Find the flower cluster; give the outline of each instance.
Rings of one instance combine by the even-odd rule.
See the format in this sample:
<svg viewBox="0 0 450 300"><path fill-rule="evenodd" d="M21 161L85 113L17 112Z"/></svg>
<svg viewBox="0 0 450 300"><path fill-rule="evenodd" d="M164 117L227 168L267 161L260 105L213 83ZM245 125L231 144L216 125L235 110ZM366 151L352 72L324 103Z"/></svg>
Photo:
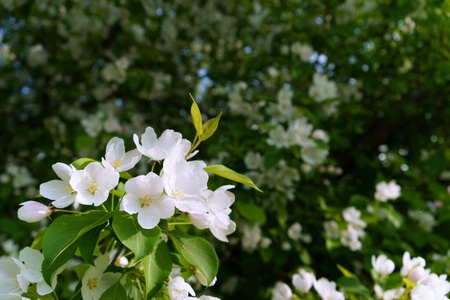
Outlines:
<svg viewBox="0 0 450 300"><path fill-rule="evenodd" d="M231 207L235 200L234 194L229 191L234 185L225 185L213 191L207 188L209 176L205 170L206 164L200 160L188 160L198 153L194 146L179 133L172 130L165 130L159 138L152 127L147 127L144 134L132 136L137 149L125 151L125 143L123 139L114 136L107 144L106 151L101 163L90 159L81 159L70 165L58 162L51 167L59 178L40 185L40 195L52 201L48 206L36 201L23 202L18 212L19 219L29 222L37 222L55 213L71 212L79 216L79 221L94 215L105 216L113 216L113 228L122 244L121 248L114 248L113 240L108 244L113 246L110 254L101 252L95 260L80 249L83 259L92 261L81 279L81 293L84 299L98 299L111 288L126 281L117 271L109 272L108 266L114 264L123 268L138 266L144 249L151 257L150 247L141 244L151 244L159 249L158 243L167 243L167 235L176 243L181 243L185 239L194 238L182 233L167 231L162 234L159 225L162 219L173 220L162 227L191 224L200 229L209 229L218 240L228 242L227 236L236 231L236 224L230 219ZM43 252L27 247L20 251L18 259L2 259L2 278L6 278L5 289L0 289L0 296L27 296L29 284L36 284L36 292L40 295L47 295L55 290L58 275L66 269L69 257L56 271L52 269L56 259L48 260L57 245L47 243L55 236L48 237L47 232L57 230L51 224L44 237ZM173 279L167 278L165 291L171 299L181 300L186 299L215 300L219 298L207 296L193 298L188 295L195 296L195 292L182 277L173 275ZM190 270L204 286L214 285L216 278L211 282L211 273L201 261L185 256L184 261L177 263L182 265L188 264ZM147 174L133 177L127 172L135 167L143 156L149 158L152 168ZM141 228L134 228L137 235L131 238L121 222L137 222ZM119 255L124 246L129 247L134 253L136 257L130 261L127 257ZM59 237L62 244L71 236L72 229L69 225L66 235ZM163 253L153 259L160 259L161 255L171 256L166 250L168 246L162 246ZM64 210L69 206L87 212L72 211ZM158 175L154 170L159 161L162 166ZM212 251L206 246L195 245L204 251ZM106 222L90 220L85 226L92 226L91 222ZM216 253L201 254L214 258ZM151 282L160 288L164 283ZM209 264L219 264L209 258ZM90 214L88 206L95 207ZM68 247L76 241L67 241ZM132 294L132 289L123 292ZM146 294L152 288L148 285ZM67 227L65 223L60 223L62 227ZM94 243L89 250L94 251ZM100 232L105 225L98 227ZM86 230L77 233L81 236ZM150 237L157 233L156 239ZM197 240L201 244L207 241ZM146 278L146 285L150 283Z"/></svg>
<svg viewBox="0 0 450 300"><path fill-rule="evenodd" d="M342 216L345 221L342 225L344 229L341 229L339 224L333 220L325 221L324 226L325 232L327 236L332 239L339 239L343 246L349 247L352 251L356 251L361 249L362 245L360 239L365 235L364 228L368 225L364 221L360 219L361 215L360 211L354 207L348 207L342 211Z"/></svg>

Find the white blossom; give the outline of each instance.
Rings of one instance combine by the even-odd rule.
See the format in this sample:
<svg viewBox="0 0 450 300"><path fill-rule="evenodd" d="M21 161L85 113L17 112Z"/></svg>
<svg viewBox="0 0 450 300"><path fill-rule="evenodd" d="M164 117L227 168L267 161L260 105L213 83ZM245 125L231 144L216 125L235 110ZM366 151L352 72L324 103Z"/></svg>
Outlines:
<svg viewBox="0 0 450 300"><path fill-rule="evenodd" d="M395 267L395 265L393 261L388 259L385 255L382 254L377 257L376 258L373 254L371 259L372 265L375 270L379 274L382 276L385 276L390 274L394 271Z"/></svg>
<svg viewBox="0 0 450 300"><path fill-rule="evenodd" d="M99 162L91 162L86 166L84 170L77 170L72 176L69 182L71 186L77 193L76 200L81 204L98 206L107 200L110 190L114 189L117 185L119 180L119 173L110 165L104 162L105 168Z"/></svg>
<svg viewBox="0 0 450 300"><path fill-rule="evenodd" d="M27 292L28 286L30 282L24 278L20 273L20 269L18 265L9 257L0 257L0 298L8 296L19 296L23 293Z"/></svg>
<svg viewBox="0 0 450 300"><path fill-rule="evenodd" d="M298 240L300 238L302 231L302 227L300 223L296 222L289 227L287 233L290 238L294 240Z"/></svg>
<svg viewBox="0 0 450 300"><path fill-rule="evenodd" d="M82 279L82 283L81 292L83 300L98 300L101 296L106 290L117 282L122 275L119 273L105 272L110 262L109 254L105 254L96 258L94 262L94 266L89 266L84 275Z"/></svg>
<svg viewBox="0 0 450 300"><path fill-rule="evenodd" d="M230 185L228 186L222 186L215 191L205 190L201 195L208 206L208 211L204 214L189 213L188 217L197 228L202 229L209 228L216 238L224 242L229 242L226 236L234 232L236 228L235 222L230 219L229 215L231 212L230 206L234 203L235 197L233 193L226 190L235 187Z"/></svg>
<svg viewBox="0 0 450 300"><path fill-rule="evenodd" d="M383 181L377 184L376 189L375 195L375 199L382 202L386 202L388 200L392 200L397 199L400 195L401 188L400 186L396 184L395 180L391 180L388 184L384 181Z"/></svg>
<svg viewBox="0 0 450 300"><path fill-rule="evenodd" d="M425 267L426 262L425 261L422 257L416 257L411 259L410 253L409 252L405 252L402 259L403 263L403 265L400 271L400 274L404 277L408 276L412 269L413 269L420 266L421 267Z"/></svg>
<svg viewBox="0 0 450 300"><path fill-rule="evenodd" d="M374 287L374 290L377 296L378 297L384 300L392 300L399 299L403 294L405 290L406 289L402 287L395 289L388 290L384 292L380 286L376 284Z"/></svg>
<svg viewBox="0 0 450 300"><path fill-rule="evenodd" d="M315 143L315 142L311 140L308 140L302 144L303 147L301 151L301 156L303 160L304 161L309 164L315 166L320 164L323 163L326 158L328 154L328 150L319 148Z"/></svg>
<svg viewBox="0 0 450 300"><path fill-rule="evenodd" d="M76 199L77 193L72 187L70 183L71 176L77 171L71 164L70 166L63 163L57 163L51 166L54 171L58 176L61 180L52 180L48 182L44 183L40 185L40 194L44 197L53 200L52 205L58 208L64 208L72 204L76 207L78 205L77 198Z"/></svg>
<svg viewBox="0 0 450 300"><path fill-rule="evenodd" d="M159 176L151 172L146 175L141 175L128 180L125 184L125 188L126 194L123 198L123 207L125 211L131 214L138 213L138 222L143 228L150 229L155 227L159 223L160 219L166 219L172 217L175 211L175 203L173 199L163 194L163 181Z"/></svg>
<svg viewBox="0 0 450 300"><path fill-rule="evenodd" d="M292 291L288 285L284 283L280 282L277 282L273 290L272 295L272 300L291 300L293 295L292 296Z"/></svg>
<svg viewBox="0 0 450 300"><path fill-rule="evenodd" d="M315 275L303 269L299 269L297 273L293 275L292 282L293 286L298 290L303 293L308 293L311 288L316 280Z"/></svg>
<svg viewBox="0 0 450 300"><path fill-rule="evenodd" d="M261 154L257 152L249 151L244 158L244 162L249 170L254 170L258 169L263 166L264 158Z"/></svg>
<svg viewBox="0 0 450 300"><path fill-rule="evenodd" d="M167 287L168 293L171 300L182 300L189 299L189 294L195 297L195 293L191 286L187 283L185 281L181 276L177 276L169 281L169 283Z"/></svg>
<svg viewBox="0 0 450 300"><path fill-rule="evenodd" d="M208 207L204 200L201 198L200 194L207 189L208 174L204 170L206 164L202 161L186 161L184 158L185 150L182 144L178 143L174 150L170 154L164 162L163 167L163 175L164 187L166 194L175 200L175 205L180 211L192 213L204 214L208 211Z"/></svg>
<svg viewBox="0 0 450 300"><path fill-rule="evenodd" d="M336 283L331 281L331 282L325 278L320 278L320 279L314 282L314 287L317 292L323 300L343 300L345 299L344 295L340 292L336 291Z"/></svg>
<svg viewBox="0 0 450 300"><path fill-rule="evenodd" d="M133 168L140 160L142 155L137 149L125 152L124 140L116 137L113 137L108 143L106 149L105 160L114 168L119 172L127 171Z"/></svg>
<svg viewBox="0 0 450 300"><path fill-rule="evenodd" d="M133 135L133 139L139 152L143 155L151 159L156 161L165 159L179 143L180 141L184 146L189 145L186 151L189 150L190 142L182 139L182 135L181 134L170 129L166 129L158 139L153 127L147 127L145 131L141 136L142 146L139 142L139 137L135 134Z"/></svg>
<svg viewBox="0 0 450 300"><path fill-rule="evenodd" d="M42 269L42 264L44 260L42 253L36 250L29 247L26 247L19 252L19 259L13 258L14 262L19 266L20 270L20 275L16 276L21 286L25 285L28 282L37 284L36 288L39 295L44 295L48 294L52 292L56 286L57 279L56 275L60 273L64 270L65 265L57 271L55 276L53 277L52 286L49 286L44 280L41 269Z"/></svg>

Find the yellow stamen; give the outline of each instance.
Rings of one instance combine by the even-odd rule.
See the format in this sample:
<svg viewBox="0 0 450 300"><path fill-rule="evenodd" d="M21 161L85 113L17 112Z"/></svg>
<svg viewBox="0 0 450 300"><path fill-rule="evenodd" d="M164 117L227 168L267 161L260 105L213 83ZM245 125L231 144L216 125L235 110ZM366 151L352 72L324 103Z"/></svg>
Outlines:
<svg viewBox="0 0 450 300"><path fill-rule="evenodd" d="M98 185L96 181L92 181L88 184L87 189L87 191L93 195L98 191Z"/></svg>
<svg viewBox="0 0 450 300"><path fill-rule="evenodd" d="M89 278L87 285L91 290L95 288L97 288L98 285L100 281L96 278L95 277L90 279Z"/></svg>
<svg viewBox="0 0 450 300"><path fill-rule="evenodd" d="M71 188L70 184L67 184L65 188L66 191L70 194L76 194L76 190L75 192L72 187Z"/></svg>
<svg viewBox="0 0 450 300"><path fill-rule="evenodd" d="M148 194L147 193L144 197L140 198L139 199L141 203L141 206L144 207L149 206L151 204L152 200Z"/></svg>
<svg viewBox="0 0 450 300"><path fill-rule="evenodd" d="M112 167L113 166L115 168L117 168L123 165L121 164L123 163L121 159L117 158L113 161Z"/></svg>
<svg viewBox="0 0 450 300"><path fill-rule="evenodd" d="M182 188L180 188L176 190L173 193L173 197L177 200L184 198L184 189Z"/></svg>

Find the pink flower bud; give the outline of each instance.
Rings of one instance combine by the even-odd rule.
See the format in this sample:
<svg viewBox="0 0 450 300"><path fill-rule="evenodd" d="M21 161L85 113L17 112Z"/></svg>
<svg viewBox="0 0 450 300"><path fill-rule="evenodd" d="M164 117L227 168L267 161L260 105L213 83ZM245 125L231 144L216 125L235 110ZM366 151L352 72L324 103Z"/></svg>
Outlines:
<svg viewBox="0 0 450 300"><path fill-rule="evenodd" d="M41 203L34 201L27 201L22 203L21 202L22 207L19 208L18 213L18 217L19 219L29 223L37 222L47 217L50 213L50 209L45 205Z"/></svg>

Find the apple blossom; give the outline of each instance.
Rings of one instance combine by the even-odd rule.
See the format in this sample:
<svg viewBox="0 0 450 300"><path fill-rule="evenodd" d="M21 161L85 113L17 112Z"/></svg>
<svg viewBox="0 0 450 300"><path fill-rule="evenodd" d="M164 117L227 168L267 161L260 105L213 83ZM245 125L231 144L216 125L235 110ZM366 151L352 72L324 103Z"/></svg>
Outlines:
<svg viewBox="0 0 450 300"><path fill-rule="evenodd" d="M316 280L314 274L310 273L303 269L299 269L297 273L293 275L292 282L293 286L298 290L303 293L308 293L308 292L311 288Z"/></svg>
<svg viewBox="0 0 450 300"><path fill-rule="evenodd" d="M328 150L319 148L314 141L310 140L308 140L303 143L303 147L301 151L301 156L303 160L304 161L309 164L314 166L317 165L321 164L326 158L328 154Z"/></svg>
<svg viewBox="0 0 450 300"><path fill-rule="evenodd" d="M401 287L396 289L392 289L385 291L377 284L374 286L374 290L377 296L383 300L392 300L399 299L403 294L405 290L405 288Z"/></svg>
<svg viewBox="0 0 450 300"><path fill-rule="evenodd" d="M78 204L76 197L77 193L72 187L70 183L70 179L76 170L71 164L70 166L63 163L57 163L52 166L54 171L58 176L62 180L52 180L48 182L44 183L40 185L40 194L44 197L53 200L52 205L58 208L64 208L72 204L76 207Z"/></svg>
<svg viewBox="0 0 450 300"><path fill-rule="evenodd" d="M184 212L204 214L208 211L208 207L204 200L201 198L200 194L207 189L208 174L204 170L206 164L202 161L191 161L189 162L184 159L185 153L186 155L185 149L181 143L178 143L174 150L170 153L164 162L163 167L163 173L164 189L168 196L176 200L175 205L179 210Z"/></svg>
<svg viewBox="0 0 450 300"><path fill-rule="evenodd" d="M323 300L343 300L345 299L344 295L340 292L336 291L336 283L328 280L325 278L320 278L320 279L314 282L314 287L317 292Z"/></svg>
<svg viewBox="0 0 450 300"><path fill-rule="evenodd" d="M391 180L388 184L384 181L381 182L376 185L375 199L382 202L386 202L388 200L392 200L396 199L400 196L401 186L397 185L395 180Z"/></svg>
<svg viewBox="0 0 450 300"><path fill-rule="evenodd" d="M21 274L20 276L20 270L19 266L15 264L13 260L9 257L0 257L0 298L4 299L3 298L7 296L19 296L23 293L27 292L29 283Z"/></svg>
<svg viewBox="0 0 450 300"><path fill-rule="evenodd" d="M405 252L402 259L403 263L403 265L400 271L400 274L404 277L408 276L412 269L419 266L421 267L425 267L426 262L425 261L422 257L416 257L411 259L410 253L409 252Z"/></svg>
<svg viewBox="0 0 450 300"><path fill-rule="evenodd" d="M344 219L349 223L358 227L364 228L366 225L366 223L360 219L361 215L361 212L357 209L355 207L351 206L343 210L342 214Z"/></svg>
<svg viewBox="0 0 450 300"><path fill-rule="evenodd" d="M116 137L113 137L108 143L106 148L105 159L109 164L119 172L127 171L133 168L140 160L142 155L137 149L125 152L124 140Z"/></svg>
<svg viewBox="0 0 450 300"><path fill-rule="evenodd" d="M298 240L300 238L302 231L302 227L300 223L296 222L289 227L287 233L290 238L294 240Z"/></svg>
<svg viewBox="0 0 450 300"><path fill-rule="evenodd" d="M44 295L48 294L52 292L56 286L57 279L56 276L53 277L52 286L49 286L44 280L41 269L44 258L41 252L38 251L29 247L26 247L19 252L19 259L13 258L14 262L18 265L20 269L20 273L17 277L22 286L27 282L32 283L36 283L37 291L39 295ZM64 266L55 273L58 274L64 270ZM22 284L21 281L25 281Z"/></svg>
<svg viewBox="0 0 450 300"><path fill-rule="evenodd" d="M381 276L385 276L390 274L394 271L395 267L395 265L393 261L388 259L385 255L383 255L383 254L377 257L376 258L373 254L371 260L373 268L377 271L377 273L381 275Z"/></svg>
<svg viewBox="0 0 450 300"><path fill-rule="evenodd" d="M272 299L273 300L288 300L292 299L293 293L292 295L292 291L290 288L287 284L281 282L277 282L273 290Z"/></svg>
<svg viewBox="0 0 450 300"><path fill-rule="evenodd" d="M170 129L166 129L158 139L155 132L152 127L147 127L145 131L141 136L142 146L139 142L139 137L135 134L133 135L133 139L139 152L143 155L153 160L161 160L165 159L180 142L185 145L189 144L188 151L190 147L190 142L182 138L181 134Z"/></svg>
<svg viewBox="0 0 450 300"><path fill-rule="evenodd" d="M19 219L29 223L37 222L44 219L49 215L50 215L51 211L48 206L45 205L41 203L34 201L27 201L22 203L21 202L22 207L19 208L18 213L18 217Z"/></svg>
<svg viewBox="0 0 450 300"><path fill-rule="evenodd" d="M104 166L97 162L92 162L87 165L84 170L75 171L70 180L70 184L77 193L76 200L81 204L98 206L107 200L110 190L114 189L117 185L119 180L119 173L108 163L104 161Z"/></svg>
<svg viewBox="0 0 450 300"><path fill-rule="evenodd" d="M229 242L226 236L234 232L236 228L235 222L230 219L229 215L231 212L230 206L234 203L235 199L234 194L226 190L235 187L231 185L219 187L216 191L205 190L201 195L208 207L208 211L204 214L189 213L188 217L197 228L202 229L209 228L216 238L224 242Z"/></svg>
<svg viewBox="0 0 450 300"><path fill-rule="evenodd" d="M430 274L430 270L428 269L424 269L424 267L422 266L415 266L410 272L408 277L409 279L410 280L415 283L420 283L420 282L425 280Z"/></svg>
<svg viewBox="0 0 450 300"><path fill-rule="evenodd" d="M146 175L141 175L128 180L125 184L125 188L126 194L123 198L123 207L125 211L131 214L138 213L138 222L143 228L150 229L155 227L159 223L160 219L166 219L174 215L175 209L175 201L171 198L163 194L163 181L159 176L151 172Z"/></svg>
<svg viewBox="0 0 450 300"><path fill-rule="evenodd" d="M189 299L189 294L195 297L195 293L191 286L187 283L185 281L181 276L177 276L169 281L167 288L169 296L171 300L180 300Z"/></svg>
<svg viewBox="0 0 450 300"><path fill-rule="evenodd" d="M199 269L196 268L194 274L197 279L202 285L207 287L212 286L214 286L217 281L217 277L215 277L209 285L208 285L206 277L201 273Z"/></svg>
<svg viewBox="0 0 450 300"><path fill-rule="evenodd" d="M105 272L110 262L109 254L105 254L96 258L94 262L94 266L89 266L84 275L82 281L81 293L84 300L95 300L100 299L101 296L106 290L117 282L122 275L119 273Z"/></svg>

